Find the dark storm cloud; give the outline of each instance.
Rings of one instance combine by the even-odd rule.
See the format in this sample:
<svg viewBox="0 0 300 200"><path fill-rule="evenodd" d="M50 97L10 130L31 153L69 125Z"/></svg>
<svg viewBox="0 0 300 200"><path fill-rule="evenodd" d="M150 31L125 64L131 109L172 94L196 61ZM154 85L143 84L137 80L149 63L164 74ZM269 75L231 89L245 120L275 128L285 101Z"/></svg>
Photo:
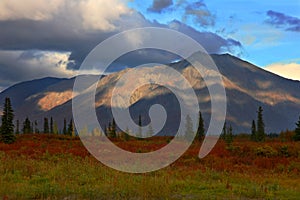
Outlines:
<svg viewBox="0 0 300 200"><path fill-rule="evenodd" d="M185 5L185 13L183 17L183 21L189 20L190 19L194 21L194 23L200 26L205 27L210 26L214 26L215 22L215 17L208 9L206 5L203 1L197 1L199 2L194 2L190 3L186 2L183 2L182 5Z"/></svg>
<svg viewBox="0 0 300 200"><path fill-rule="evenodd" d="M45 77L67 77L74 76L74 71L70 70L66 70L65 67L68 62L68 58L67 53L49 52L44 52L32 50L26 51L0 51L0 87L3 88L18 82L40 78Z"/></svg>
<svg viewBox="0 0 300 200"><path fill-rule="evenodd" d="M153 12L161 13L163 10L171 6L172 4L173 6L173 1L171 0L153 0L152 5L149 9L148 7L148 11Z"/></svg>
<svg viewBox="0 0 300 200"><path fill-rule="evenodd" d="M240 55L242 52L242 45L239 41L229 38L226 39L214 33L208 32L200 32L193 28L179 21L175 20L166 25L160 25L161 27L170 28L185 34L189 36L195 40L200 44L201 44L206 51L211 54L230 53L237 55ZM111 66L113 67L108 70L117 71L123 69L126 67L133 67L147 63L155 63L168 64L176 60L181 59L180 57L171 53L164 51L153 49L147 49L143 50L139 50L128 53L117 59Z"/></svg>
<svg viewBox="0 0 300 200"><path fill-rule="evenodd" d="M267 13L268 19L266 20L266 24L267 23L274 26L278 28L283 28L288 31L300 32L300 19L296 17L290 16L283 13L278 12L270 10Z"/></svg>
<svg viewBox="0 0 300 200"><path fill-rule="evenodd" d="M189 36L198 42L208 53L212 54L227 53L231 53L235 55L240 55L242 52L242 45L240 42L230 38L226 39L214 33L210 32L200 32L193 28L179 21L175 20L166 25L161 25L156 24L157 26L166 28L170 28L185 34ZM171 53L165 51L154 49L145 49L143 50L138 50L130 52L122 56L114 61L111 65L107 72L118 71L127 67L134 67L148 63L155 63L168 64L182 58Z"/></svg>
<svg viewBox="0 0 300 200"><path fill-rule="evenodd" d="M146 19L140 13L134 12L133 14L125 16L115 24L118 29L114 31L90 31L81 29L71 24L65 23L58 20L39 21L27 20L0 21L0 55L1 59L0 66L0 70L1 78L0 87L5 87L13 83L25 80L32 79L36 77L55 76L62 77L71 71L64 71L60 68L51 67L49 64L42 64L49 61L44 57L40 59L40 54L30 53L31 50L39 51L70 52L68 67L66 70L74 70L78 69L83 60L94 47L107 38L121 31L132 28L145 27L149 26L171 28L184 33L196 40L206 49L208 53L218 53L229 52L233 53L241 49L241 45L238 41L224 38L214 33L208 32L200 32L189 26L179 21L174 21L167 25L160 24L157 22L151 22ZM178 57L161 51L145 50L140 50L127 55L118 59L114 63L114 68L110 71L115 71L127 67L131 67L150 62L163 63L165 64L173 61ZM17 56L13 52L22 51ZM34 60L35 66L29 67L34 63L29 60ZM60 63L49 63L55 65Z"/></svg>
<svg viewBox="0 0 300 200"><path fill-rule="evenodd" d="M216 54L228 52L229 53L240 54L242 51L242 45L240 42L230 38L226 39L214 33L210 32L200 32L193 28L185 24L175 20L169 24L169 27L176 30L186 34L201 44L207 52L211 54L214 53L218 53Z"/></svg>
<svg viewBox="0 0 300 200"><path fill-rule="evenodd" d="M118 32L92 32L77 31L67 25L50 21L43 22L41 21L19 20L17 21L0 21L1 32L0 33L0 49L5 50L29 50L34 49L50 51L62 51L71 52L70 60L76 62L70 64L70 68L78 69L83 60L94 47L105 39ZM222 49L226 48L233 45L233 43L228 40L221 37L216 34L208 32L199 32L191 27L184 24L178 21L173 21L169 26L160 24L156 22L151 23L145 19L140 14L133 17L139 21L139 27L147 26L168 27L180 31L196 39L201 44L202 44L209 53L220 53ZM123 19L123 24L129 24L134 20L129 17ZM239 48L240 44L238 42L234 44ZM161 56L158 53L157 56Z"/></svg>
<svg viewBox="0 0 300 200"><path fill-rule="evenodd" d="M71 27L66 24L62 24L51 21L43 21L21 20L15 21L0 21L1 32L0 33L0 49L5 50L29 50L34 49L50 51L67 51L71 52L70 60L74 60L76 63L75 68L78 68L80 64L90 50L96 45L115 32L105 33L92 33L81 31L77 31L72 27Z"/></svg>

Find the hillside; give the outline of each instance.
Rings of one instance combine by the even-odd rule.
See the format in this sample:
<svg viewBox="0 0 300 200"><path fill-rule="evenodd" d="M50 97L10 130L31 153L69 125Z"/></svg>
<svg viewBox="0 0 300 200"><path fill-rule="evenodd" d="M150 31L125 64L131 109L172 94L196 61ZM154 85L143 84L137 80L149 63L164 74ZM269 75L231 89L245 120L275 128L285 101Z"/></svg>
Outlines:
<svg viewBox="0 0 300 200"><path fill-rule="evenodd" d="M212 57L222 75L226 90L227 98L227 123L232 125L235 133L246 132L250 133L250 126L253 119L256 119L256 111L259 105L264 108L264 115L267 132L278 132L282 130L294 128L294 124L300 113L300 103L299 82L286 79L266 71L254 65L227 54L223 55L212 55ZM32 120L38 120L39 128L42 129L42 122L43 118L52 116L61 129L64 118L72 119L72 89L75 78L68 79L48 78L42 79L24 82L13 86L0 93L0 102L3 102L5 97L10 97L15 111L16 118L22 122L27 115ZM174 126L178 121L178 107L176 107L177 101L174 95L166 88L155 85L147 85L137 90L132 96L130 110L133 118L136 122L139 114L141 114L144 124L148 122L148 108L155 103L159 103L165 106L169 117L167 123L160 134L169 134L177 130ZM206 126L208 126L210 117L210 102L208 92L204 82L199 73L185 61L169 64L182 73L193 86L199 99L200 108L203 114ZM98 86L96 97L97 114L101 117L102 124L105 125L111 120L110 103L111 93L115 84L126 70L113 73L104 77ZM155 71L158 66L149 70Z"/></svg>

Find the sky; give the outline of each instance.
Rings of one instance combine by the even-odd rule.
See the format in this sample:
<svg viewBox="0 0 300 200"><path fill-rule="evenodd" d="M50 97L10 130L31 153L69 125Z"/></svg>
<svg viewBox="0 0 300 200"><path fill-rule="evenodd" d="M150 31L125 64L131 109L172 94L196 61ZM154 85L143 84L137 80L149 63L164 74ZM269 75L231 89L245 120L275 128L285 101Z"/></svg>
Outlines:
<svg viewBox="0 0 300 200"><path fill-rule="evenodd" d="M205 0L201 1L189 0L80 0L73 1L63 0L26 0L26 3L20 4L19 0L0 0L0 91L18 82L45 77L74 77L83 60L94 47L109 37L126 30L144 27L157 27L170 28L186 34L196 40L210 53L229 53L240 58L272 72L291 79L300 80L300 0L291 0L287 1L277 0L251 0L246 2L239 0ZM143 57L132 54L115 62L115 70L119 70L127 66L134 66L148 60L162 62L161 54L153 52L146 52Z"/></svg>

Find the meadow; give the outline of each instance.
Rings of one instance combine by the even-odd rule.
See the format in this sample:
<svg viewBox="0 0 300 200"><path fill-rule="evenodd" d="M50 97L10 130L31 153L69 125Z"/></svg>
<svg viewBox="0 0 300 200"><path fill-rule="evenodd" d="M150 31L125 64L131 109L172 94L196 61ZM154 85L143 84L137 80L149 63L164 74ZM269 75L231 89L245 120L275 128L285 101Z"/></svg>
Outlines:
<svg viewBox="0 0 300 200"><path fill-rule="evenodd" d="M43 134L25 134L19 135L15 143L9 145L0 142L0 199L110 199L249 199L299 199L300 195L300 142L284 141L280 139L269 139L264 142L251 142L247 138L239 137L235 138L232 144L228 145L221 139L209 155L202 160L197 157L201 142L195 142L181 158L171 165L159 171L143 174L132 174L120 172L109 168L100 163L85 149L79 138L66 136ZM135 152L147 152L161 147L167 144L171 138L165 137L158 137L145 141L132 140L126 141L115 139L114 143L123 148Z"/></svg>

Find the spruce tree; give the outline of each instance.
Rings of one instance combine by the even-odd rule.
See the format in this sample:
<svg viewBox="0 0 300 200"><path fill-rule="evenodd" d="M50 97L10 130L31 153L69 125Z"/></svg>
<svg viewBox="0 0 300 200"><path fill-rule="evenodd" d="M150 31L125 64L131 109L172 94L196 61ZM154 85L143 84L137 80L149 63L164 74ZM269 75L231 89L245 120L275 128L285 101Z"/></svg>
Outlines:
<svg viewBox="0 0 300 200"><path fill-rule="evenodd" d="M44 133L49 133L49 127L48 118L44 118Z"/></svg>
<svg viewBox="0 0 300 200"><path fill-rule="evenodd" d="M130 139L130 135L129 134L130 130L127 128L129 127L127 127L124 133L124 140L127 141Z"/></svg>
<svg viewBox="0 0 300 200"><path fill-rule="evenodd" d="M189 141L193 139L193 125L191 117L188 115L186 116L186 120L185 129L186 127L185 132L185 139L187 139Z"/></svg>
<svg viewBox="0 0 300 200"><path fill-rule="evenodd" d="M230 145L233 141L233 130L231 124L228 130L228 133L226 135L226 139L225 140L228 145Z"/></svg>
<svg viewBox="0 0 300 200"><path fill-rule="evenodd" d="M225 121L224 123L223 130L221 136L222 139L225 140L227 136L227 125Z"/></svg>
<svg viewBox="0 0 300 200"><path fill-rule="evenodd" d="M63 134L66 135L68 134L67 129L67 125L66 118L64 118L63 127Z"/></svg>
<svg viewBox="0 0 300 200"><path fill-rule="evenodd" d="M109 135L113 138L116 138L117 137L116 130L116 123L114 118L113 117L111 128L110 134L112 135Z"/></svg>
<svg viewBox="0 0 300 200"><path fill-rule="evenodd" d="M258 113L257 118L257 132L256 137L257 135L257 141L259 141L260 142L265 140L265 126L263 118L263 108L260 106L257 113Z"/></svg>
<svg viewBox="0 0 300 200"><path fill-rule="evenodd" d="M139 125L138 130L137 137L140 138L142 138L142 133L143 135L142 130L142 122L141 115L139 115L138 122L138 127Z"/></svg>
<svg viewBox="0 0 300 200"><path fill-rule="evenodd" d="M68 135L71 136L75 137L75 129L74 124L72 119L71 119L68 126Z"/></svg>
<svg viewBox="0 0 300 200"><path fill-rule="evenodd" d="M1 138L0 138L4 143L9 144L13 143L15 140L16 139L14 133L14 125L13 123L14 115L11 103L10 98L5 98L3 113L2 118L2 123L0 131Z"/></svg>
<svg viewBox="0 0 300 200"><path fill-rule="evenodd" d="M196 137L200 140L204 137L205 133L204 125L204 121L202 117L202 114L199 110L199 115L198 124L199 122L198 126L197 133Z"/></svg>
<svg viewBox="0 0 300 200"><path fill-rule="evenodd" d="M107 136L110 137L111 137L111 131L112 127L111 122L108 123L107 132Z"/></svg>
<svg viewBox="0 0 300 200"><path fill-rule="evenodd" d="M295 134L293 138L295 141L300 141L300 117L299 115L299 119L297 123L296 124Z"/></svg>
<svg viewBox="0 0 300 200"><path fill-rule="evenodd" d="M107 138L108 135L108 132L107 127L108 126L104 125L104 134Z"/></svg>
<svg viewBox="0 0 300 200"><path fill-rule="evenodd" d="M72 122L72 137L75 137L76 136L75 129L75 125L73 121Z"/></svg>
<svg viewBox="0 0 300 200"><path fill-rule="evenodd" d="M257 139L257 135L255 134L257 134L255 121L253 119L252 123L251 132L251 139L252 141L256 141Z"/></svg>
<svg viewBox="0 0 300 200"><path fill-rule="evenodd" d="M53 134L54 132L54 126L53 119L51 116L50 121L50 133Z"/></svg>
<svg viewBox="0 0 300 200"><path fill-rule="evenodd" d="M32 127L31 128L31 123L28 117L27 116L23 123L23 130L22 128L23 134L27 134L31 133Z"/></svg>
<svg viewBox="0 0 300 200"><path fill-rule="evenodd" d="M71 119L68 125L68 131L67 131L69 136L72 136L73 129L72 131L73 128L72 121L72 119Z"/></svg>

